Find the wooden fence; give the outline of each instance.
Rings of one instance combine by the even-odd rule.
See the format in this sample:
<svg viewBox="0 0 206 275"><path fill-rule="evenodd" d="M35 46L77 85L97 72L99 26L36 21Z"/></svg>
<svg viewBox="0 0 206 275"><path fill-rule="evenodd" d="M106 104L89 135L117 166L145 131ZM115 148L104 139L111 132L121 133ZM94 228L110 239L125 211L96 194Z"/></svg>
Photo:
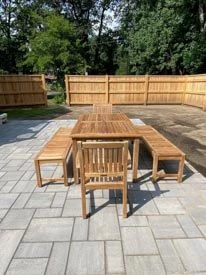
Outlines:
<svg viewBox="0 0 206 275"><path fill-rule="evenodd" d="M147 105L152 104L183 104L201 107L204 111L206 108L206 75L178 76L147 76L149 75L141 76L90 76L70 75L66 75L65 78L67 98L67 105L82 104L107 103L118 104L143 104Z"/></svg>
<svg viewBox="0 0 206 275"><path fill-rule="evenodd" d="M47 105L47 97L45 83L45 79L44 75L0 75L0 107L18 106L41 105Z"/></svg>

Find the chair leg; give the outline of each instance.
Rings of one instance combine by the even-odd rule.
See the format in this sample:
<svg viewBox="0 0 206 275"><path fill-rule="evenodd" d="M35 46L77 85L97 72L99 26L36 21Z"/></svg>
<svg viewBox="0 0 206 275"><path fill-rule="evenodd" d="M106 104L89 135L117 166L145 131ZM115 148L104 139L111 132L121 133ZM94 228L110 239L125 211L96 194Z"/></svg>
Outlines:
<svg viewBox="0 0 206 275"><path fill-rule="evenodd" d="M127 186L124 186L122 192L123 190L123 218L127 218Z"/></svg>
<svg viewBox="0 0 206 275"><path fill-rule="evenodd" d="M185 156L182 156L182 158L179 162L178 175L178 179L177 177L178 183L182 182L183 173L184 169Z"/></svg>
<svg viewBox="0 0 206 275"><path fill-rule="evenodd" d="M79 183L79 175L77 165L77 156L78 158L77 153L78 153L77 142L76 140L73 140L72 148L73 164L73 169L74 183L77 184Z"/></svg>
<svg viewBox="0 0 206 275"><path fill-rule="evenodd" d="M157 178L158 166L158 157L155 153L153 156L153 165L152 178L153 182L156 182Z"/></svg>
<svg viewBox="0 0 206 275"><path fill-rule="evenodd" d="M38 187L42 187L42 181L41 174L40 165L40 161L36 160L33 162L35 162L35 166L37 181L37 185Z"/></svg>
<svg viewBox="0 0 206 275"><path fill-rule="evenodd" d="M133 148L133 161L132 165L133 169L133 181L135 181L137 179L138 175L138 170L139 154L139 139L135 139L134 141Z"/></svg>
<svg viewBox="0 0 206 275"><path fill-rule="evenodd" d="M83 219L86 219L87 218L86 209L86 191L85 186L84 188L81 184L81 190L82 204L82 215Z"/></svg>
<svg viewBox="0 0 206 275"><path fill-rule="evenodd" d="M65 186L68 186L68 181L67 168L67 164L66 160L63 160L63 169L64 183Z"/></svg>

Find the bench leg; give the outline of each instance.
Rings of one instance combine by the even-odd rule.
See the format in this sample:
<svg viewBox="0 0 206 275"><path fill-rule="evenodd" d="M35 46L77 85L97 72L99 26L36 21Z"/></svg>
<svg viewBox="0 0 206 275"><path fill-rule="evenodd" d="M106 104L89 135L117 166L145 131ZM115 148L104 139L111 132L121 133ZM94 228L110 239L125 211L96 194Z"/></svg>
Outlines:
<svg viewBox="0 0 206 275"><path fill-rule="evenodd" d="M155 183L157 179L158 165L158 157L155 153L153 156L153 164L152 179Z"/></svg>
<svg viewBox="0 0 206 275"><path fill-rule="evenodd" d="M67 164L66 160L63 160L63 169L64 183L65 186L68 186L68 179L67 168Z"/></svg>
<svg viewBox="0 0 206 275"><path fill-rule="evenodd" d="M179 162L178 175L178 179L177 177L178 183L182 182L183 173L184 169L185 156L182 156L182 158Z"/></svg>
<svg viewBox="0 0 206 275"><path fill-rule="evenodd" d="M139 154L139 139L135 139L134 141L133 148L133 161L132 165L133 171L133 180L134 182L137 178L138 176L138 170Z"/></svg>
<svg viewBox="0 0 206 275"><path fill-rule="evenodd" d="M37 185L38 187L42 187L42 181L41 174L40 165L40 161L36 160L33 162L35 162L35 166L37 181Z"/></svg>

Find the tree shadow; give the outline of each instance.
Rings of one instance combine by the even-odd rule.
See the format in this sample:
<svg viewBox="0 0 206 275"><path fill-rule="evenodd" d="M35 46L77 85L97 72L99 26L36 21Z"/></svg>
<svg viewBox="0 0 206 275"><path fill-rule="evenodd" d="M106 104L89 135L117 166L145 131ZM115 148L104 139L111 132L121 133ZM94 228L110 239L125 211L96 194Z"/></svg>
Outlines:
<svg viewBox="0 0 206 275"><path fill-rule="evenodd" d="M0 130L0 146L16 142L21 142L28 143L25 141L36 140L48 140L58 129L60 127L73 127L76 122L76 120L70 120L66 121L65 125L61 125L61 122L59 126L59 127L55 127L56 125L56 121L48 120L49 119L45 120L13 120L9 121L6 123L1 125ZM54 127L51 126L54 125Z"/></svg>

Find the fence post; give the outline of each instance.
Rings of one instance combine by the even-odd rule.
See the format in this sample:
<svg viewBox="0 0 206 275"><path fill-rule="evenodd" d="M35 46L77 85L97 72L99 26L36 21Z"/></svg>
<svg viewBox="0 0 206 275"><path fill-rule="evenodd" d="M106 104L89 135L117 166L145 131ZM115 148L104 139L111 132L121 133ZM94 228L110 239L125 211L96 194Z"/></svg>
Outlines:
<svg viewBox="0 0 206 275"><path fill-rule="evenodd" d="M184 85L184 89L182 95L182 99L181 102L182 100L181 104L184 105L185 101L186 91L187 93L188 79L188 78L185 74L184 79L185 77Z"/></svg>
<svg viewBox="0 0 206 275"><path fill-rule="evenodd" d="M65 75L65 81L66 95L66 102L69 107L70 105L70 101L69 86L69 80L68 75Z"/></svg>
<svg viewBox="0 0 206 275"><path fill-rule="evenodd" d="M203 106L203 111L206 111L206 90L205 92Z"/></svg>
<svg viewBox="0 0 206 275"><path fill-rule="evenodd" d="M149 82L149 76L147 73L145 76L145 94L144 101L144 105L147 105L148 98L148 94Z"/></svg>
<svg viewBox="0 0 206 275"><path fill-rule="evenodd" d="M46 105L47 107L47 92L46 88L45 75L43 74L41 75L42 79L42 87L44 91L45 107Z"/></svg>
<svg viewBox="0 0 206 275"><path fill-rule="evenodd" d="M105 101L106 104L110 103L109 100L109 76L107 75L105 75L105 99L106 103Z"/></svg>

